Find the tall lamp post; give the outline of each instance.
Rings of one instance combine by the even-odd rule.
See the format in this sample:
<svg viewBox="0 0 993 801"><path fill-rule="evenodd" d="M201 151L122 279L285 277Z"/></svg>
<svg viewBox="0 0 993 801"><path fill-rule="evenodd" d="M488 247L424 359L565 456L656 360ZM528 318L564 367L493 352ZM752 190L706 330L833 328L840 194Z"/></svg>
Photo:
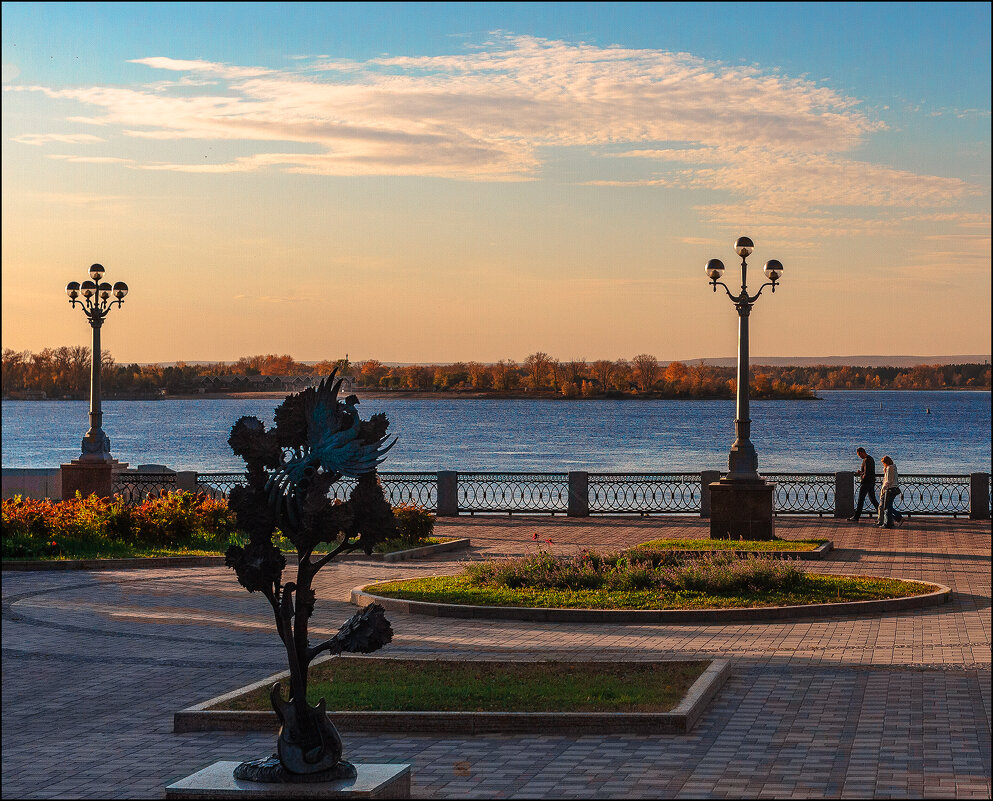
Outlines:
<svg viewBox="0 0 993 801"><path fill-rule="evenodd" d="M119 464L110 456L110 440L102 428L101 389L100 377L101 367L101 328L108 313L114 305L121 306L128 291L127 284L119 281L112 285L102 280L105 270L101 264L92 264L89 270L90 280L67 283L65 290L72 307L80 306L92 329L90 388L89 429L81 442L81 455L69 465L63 465L63 496L71 496L77 489L84 494L91 492L109 496L112 482L111 468Z"/></svg>
<svg viewBox="0 0 993 801"><path fill-rule="evenodd" d="M711 485L711 538L771 539L774 535L774 520L772 510L773 485L768 483L759 475L757 453L750 439L751 423L749 408L749 318L752 307L767 286L774 293L783 272L783 265L775 259L765 262L764 273L769 280L761 286L755 295L749 295L747 288L747 258L755 247L749 237L739 237L734 244L734 250L741 259L741 284L739 294L733 294L726 284L719 280L724 274L725 266L719 259L710 259L704 268L715 293L718 286L722 286L738 312L739 320L735 439L730 448L727 477Z"/></svg>

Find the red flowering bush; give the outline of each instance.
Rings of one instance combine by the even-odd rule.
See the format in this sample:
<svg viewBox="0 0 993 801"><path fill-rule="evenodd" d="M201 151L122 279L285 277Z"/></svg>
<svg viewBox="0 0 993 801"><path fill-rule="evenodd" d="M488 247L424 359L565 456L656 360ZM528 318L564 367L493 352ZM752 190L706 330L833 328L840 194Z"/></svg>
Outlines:
<svg viewBox="0 0 993 801"><path fill-rule="evenodd" d="M2 501L2 557L7 558L43 558L61 556L102 556L123 555L150 550L192 550L223 551L235 537L235 520L225 501L212 499L198 493L172 492L149 498L139 505L129 506L117 498L80 497L59 501L29 499L18 496Z"/></svg>

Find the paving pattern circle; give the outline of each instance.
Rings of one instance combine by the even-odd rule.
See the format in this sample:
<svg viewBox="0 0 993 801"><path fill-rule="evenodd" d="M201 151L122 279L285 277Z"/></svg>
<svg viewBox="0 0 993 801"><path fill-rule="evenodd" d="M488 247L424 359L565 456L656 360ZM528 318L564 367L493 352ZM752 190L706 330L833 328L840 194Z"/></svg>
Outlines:
<svg viewBox="0 0 993 801"><path fill-rule="evenodd" d="M804 562L804 568L822 572L897 576L949 585L954 599L940 607L862 617L706 625L634 625L456 620L390 613L396 638L380 655L544 659L637 660L731 658L733 674L690 736L423 736L352 734L345 736L346 757L356 761L413 763L413 796L427 798L886 797L990 797L990 522L912 518L902 529L888 531L831 520L781 519L777 531L786 538L832 538L836 548L824 562ZM3 798L158 798L166 785L220 759L242 759L271 753L271 735L211 732L175 735L171 730L173 712L285 668L265 599L245 592L224 567L98 572L3 573ZM374 581L458 571L461 559L524 553L534 547L534 535L555 553L571 553L585 546L609 551L660 536L704 536L706 522L687 518L635 520L480 517L439 522L438 534L472 538L471 552L397 564L351 561L330 565L319 575L313 634L332 633L356 610L348 602L351 588Z"/></svg>

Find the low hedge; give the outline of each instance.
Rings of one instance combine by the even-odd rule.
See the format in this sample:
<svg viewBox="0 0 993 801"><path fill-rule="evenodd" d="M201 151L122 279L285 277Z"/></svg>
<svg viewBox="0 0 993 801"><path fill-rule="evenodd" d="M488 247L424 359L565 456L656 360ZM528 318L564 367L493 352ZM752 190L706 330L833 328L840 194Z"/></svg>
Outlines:
<svg viewBox="0 0 993 801"><path fill-rule="evenodd" d="M238 532L234 513L223 499L213 499L201 493L177 491L150 496L139 505L128 505L118 498L80 497L59 501L30 499L17 496L2 501L2 558L7 559L38 559L85 558L222 553L232 544L240 544L243 538ZM383 545L386 550L401 550L435 542L430 537L434 527L434 516L417 505L404 504L394 508L397 524L397 536Z"/></svg>
<svg viewBox="0 0 993 801"><path fill-rule="evenodd" d="M17 496L2 501L2 558L105 557L177 553L222 552L238 538L234 514L223 500L215 500L201 494L184 492L171 492L148 498L139 505L128 505L118 498L80 497L59 501L30 499Z"/></svg>

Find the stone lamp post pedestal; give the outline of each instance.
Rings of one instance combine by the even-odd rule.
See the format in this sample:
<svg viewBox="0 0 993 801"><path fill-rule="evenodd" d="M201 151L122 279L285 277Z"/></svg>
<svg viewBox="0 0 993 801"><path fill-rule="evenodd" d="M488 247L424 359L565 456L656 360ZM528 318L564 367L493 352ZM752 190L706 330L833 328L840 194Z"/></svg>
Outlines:
<svg viewBox="0 0 993 801"><path fill-rule="evenodd" d="M84 497L95 494L99 497L111 497L113 493L113 478L115 473L122 472L128 467L128 463L115 460L95 462L88 462L81 459L76 459L71 462L61 465L62 497L68 499L74 498L77 491Z"/></svg>
<svg viewBox="0 0 993 801"><path fill-rule="evenodd" d="M763 481L751 483L728 481L710 483L711 501L710 538L717 539L769 540L775 537L775 521L773 511L773 493L776 485Z"/></svg>

